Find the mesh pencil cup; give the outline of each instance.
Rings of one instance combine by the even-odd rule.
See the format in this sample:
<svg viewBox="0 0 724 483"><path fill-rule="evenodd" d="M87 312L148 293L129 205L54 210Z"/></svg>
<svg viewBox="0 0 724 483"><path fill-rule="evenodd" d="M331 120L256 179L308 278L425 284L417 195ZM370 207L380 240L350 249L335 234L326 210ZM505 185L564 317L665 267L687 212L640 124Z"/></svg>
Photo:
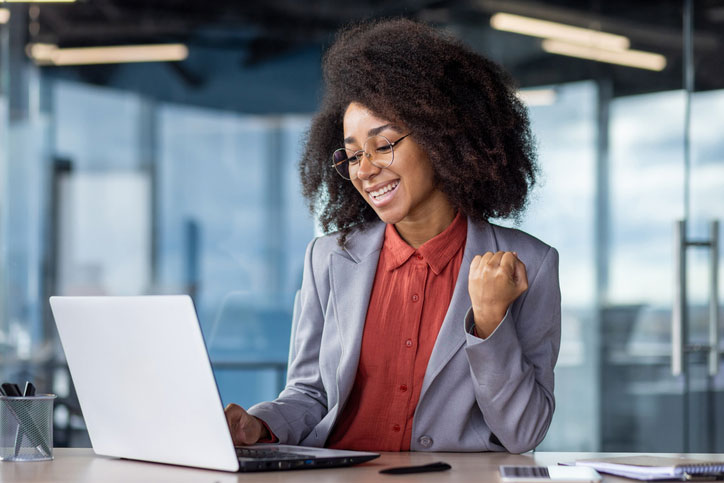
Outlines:
<svg viewBox="0 0 724 483"><path fill-rule="evenodd" d="M43 394L30 397L12 397L0 396L0 460L7 461L40 461L53 459L53 431L52 422L54 400L56 396L52 394Z"/></svg>

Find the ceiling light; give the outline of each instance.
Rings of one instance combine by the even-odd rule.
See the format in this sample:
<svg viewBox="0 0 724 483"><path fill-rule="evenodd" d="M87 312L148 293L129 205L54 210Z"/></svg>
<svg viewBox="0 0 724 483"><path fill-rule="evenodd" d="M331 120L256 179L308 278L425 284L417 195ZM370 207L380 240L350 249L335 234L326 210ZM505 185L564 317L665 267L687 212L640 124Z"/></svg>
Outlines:
<svg viewBox="0 0 724 483"><path fill-rule="evenodd" d="M10 17L10 9L0 8L0 24L4 24L8 22Z"/></svg>
<svg viewBox="0 0 724 483"><path fill-rule="evenodd" d="M97 47L69 48L62 48L49 44L30 44L27 50L28 55L41 65L78 65L144 62L182 61L188 57L188 48L182 44L131 45L125 46Z"/></svg>
<svg viewBox="0 0 724 483"><path fill-rule="evenodd" d="M635 50L631 50L615 51L589 47L550 39L547 39L542 41L542 49L547 52L562 55L621 65L643 69L656 71L660 71L665 68L667 63L666 58L662 55L654 53Z"/></svg>
<svg viewBox="0 0 724 483"><path fill-rule="evenodd" d="M4 1L6 3L73 3L77 0L0 0L0 1Z"/></svg>
<svg viewBox="0 0 724 483"><path fill-rule="evenodd" d="M50 64L51 60L52 53L58 49L56 45L52 44L38 43L28 44L25 49L27 55L35 60L39 63L43 63Z"/></svg>
<svg viewBox="0 0 724 483"><path fill-rule="evenodd" d="M528 106L540 106L551 105L555 103L557 95L555 89L528 89L524 90L517 91L517 97Z"/></svg>
<svg viewBox="0 0 724 483"><path fill-rule="evenodd" d="M629 48L630 42L627 37L585 28L523 16L505 13L496 13L491 17L490 24L495 29L543 38L551 38L588 46L616 50L624 50Z"/></svg>

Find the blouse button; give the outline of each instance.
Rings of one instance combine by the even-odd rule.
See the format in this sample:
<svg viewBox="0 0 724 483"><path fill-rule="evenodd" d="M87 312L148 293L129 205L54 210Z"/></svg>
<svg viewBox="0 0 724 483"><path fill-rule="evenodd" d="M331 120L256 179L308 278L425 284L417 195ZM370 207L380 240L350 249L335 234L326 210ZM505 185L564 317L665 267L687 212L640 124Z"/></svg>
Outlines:
<svg viewBox="0 0 724 483"><path fill-rule="evenodd" d="M405 343L406 347L411 348L413 345L413 341L411 339L407 339Z"/></svg>
<svg viewBox="0 0 724 483"><path fill-rule="evenodd" d="M422 260L423 258L423 256L421 254L417 254L416 257L418 260Z"/></svg>
<svg viewBox="0 0 724 483"><path fill-rule="evenodd" d="M419 295L417 294L413 294L412 297L411 296L413 302L417 302L419 299Z"/></svg>
<svg viewBox="0 0 724 483"><path fill-rule="evenodd" d="M425 448L429 448L432 446L433 442L432 438L426 435L423 436L418 439L420 445L424 447Z"/></svg>
<svg viewBox="0 0 724 483"><path fill-rule="evenodd" d="M409 387L405 384L401 384L399 388L401 392L406 392L408 388Z"/></svg>
<svg viewBox="0 0 724 483"><path fill-rule="evenodd" d="M399 424L394 424L392 428L394 432L399 432L401 428Z"/></svg>

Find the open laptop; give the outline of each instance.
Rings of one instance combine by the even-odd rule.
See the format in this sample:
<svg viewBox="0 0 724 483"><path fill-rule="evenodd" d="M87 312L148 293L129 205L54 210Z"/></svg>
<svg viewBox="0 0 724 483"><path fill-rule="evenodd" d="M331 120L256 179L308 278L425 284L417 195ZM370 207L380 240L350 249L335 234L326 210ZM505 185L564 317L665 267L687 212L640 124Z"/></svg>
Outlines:
<svg viewBox="0 0 724 483"><path fill-rule="evenodd" d="M135 297L50 297L51 307L94 451L100 455L229 471L255 471L343 466L369 461L380 455L372 453L272 444L235 448L230 435L212 368L191 298L187 296L139 296Z"/></svg>

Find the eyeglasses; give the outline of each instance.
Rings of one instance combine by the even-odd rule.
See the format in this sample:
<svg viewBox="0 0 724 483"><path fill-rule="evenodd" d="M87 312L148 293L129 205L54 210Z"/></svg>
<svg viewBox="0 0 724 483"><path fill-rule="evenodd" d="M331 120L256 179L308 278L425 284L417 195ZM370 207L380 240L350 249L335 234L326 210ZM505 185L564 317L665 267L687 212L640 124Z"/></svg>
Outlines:
<svg viewBox="0 0 724 483"><path fill-rule="evenodd" d="M345 148L340 148L334 151L332 158L333 166L340 176L347 180L356 179L359 166L363 156L373 165L379 168L385 168L390 166L394 159L394 146L411 134L409 133L392 142L384 136L380 135L370 136L365 142L362 150L353 150Z"/></svg>

